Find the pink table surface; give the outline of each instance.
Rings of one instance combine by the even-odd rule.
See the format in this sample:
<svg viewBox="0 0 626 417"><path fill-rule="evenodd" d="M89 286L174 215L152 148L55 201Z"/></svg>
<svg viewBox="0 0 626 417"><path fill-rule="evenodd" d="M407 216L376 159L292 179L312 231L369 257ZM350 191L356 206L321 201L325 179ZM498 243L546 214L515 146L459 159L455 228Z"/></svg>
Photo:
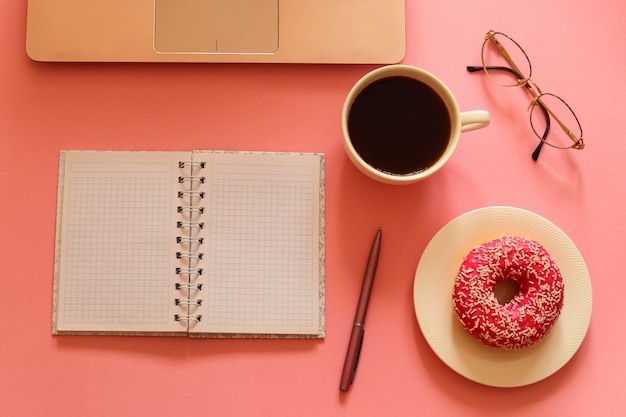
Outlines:
<svg viewBox="0 0 626 417"><path fill-rule="evenodd" d="M626 113L625 2L617 1L554 0L513 3L502 1L407 1L407 53L404 62L436 73L454 92L462 110L487 109L493 118L486 130L465 133L455 155L443 170L425 182L401 187L380 184L365 177L346 158L341 143L340 114L344 99L355 80L376 66L262 65L41 64L30 61L24 52L26 0L0 0L0 194L4 203L0 217L2 301L0 305L0 414L4 416L170 416L178 414L256 416L292 415L487 416L564 415L621 415L626 412L623 308L626 291L624 244L626 201L624 197L626 141L619 127ZM326 340L189 340L185 338L125 337L53 337L50 331L58 151L62 149L130 149L163 150L220 149L322 152L326 154L327 334ZM492 388L469 381L444 365L426 343L414 315L412 292L415 269L426 244L446 222L470 210L491 205L507 205L528 209L553 221L576 243L591 273L594 301L590 330L575 357L556 374L536 384L517 388ZM467 74L465 64L479 64L483 35L491 27L509 34L523 45L533 61L535 81L545 90L562 95L575 109L583 125L587 147L583 152L545 149L537 163L529 157L536 142L527 119L528 94L495 86L481 74ZM384 229L383 247L366 324L367 333L356 380L350 392L342 395L337 388L371 237L378 226Z"/></svg>

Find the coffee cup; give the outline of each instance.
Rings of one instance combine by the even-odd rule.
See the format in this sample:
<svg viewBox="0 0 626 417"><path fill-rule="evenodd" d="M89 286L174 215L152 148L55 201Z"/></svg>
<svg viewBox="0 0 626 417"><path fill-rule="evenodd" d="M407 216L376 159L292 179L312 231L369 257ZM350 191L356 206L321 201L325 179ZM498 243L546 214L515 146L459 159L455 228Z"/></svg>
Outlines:
<svg viewBox="0 0 626 417"><path fill-rule="evenodd" d="M489 112L482 110L461 112L455 98L447 86L433 74L413 66L397 64L381 67L366 74L353 86L345 101L342 114L342 126L344 147L350 160L366 175L381 182L391 184L408 184L423 180L436 172L444 166L456 149L461 132L487 127L490 121Z"/></svg>

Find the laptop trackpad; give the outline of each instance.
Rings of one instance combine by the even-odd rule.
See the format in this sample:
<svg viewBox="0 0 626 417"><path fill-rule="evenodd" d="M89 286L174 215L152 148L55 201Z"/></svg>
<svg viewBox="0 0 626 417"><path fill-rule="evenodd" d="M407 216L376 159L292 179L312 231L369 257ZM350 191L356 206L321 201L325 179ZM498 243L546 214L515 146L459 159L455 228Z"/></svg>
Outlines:
<svg viewBox="0 0 626 417"><path fill-rule="evenodd" d="M158 53L275 53L278 49L278 0L155 0L155 48Z"/></svg>

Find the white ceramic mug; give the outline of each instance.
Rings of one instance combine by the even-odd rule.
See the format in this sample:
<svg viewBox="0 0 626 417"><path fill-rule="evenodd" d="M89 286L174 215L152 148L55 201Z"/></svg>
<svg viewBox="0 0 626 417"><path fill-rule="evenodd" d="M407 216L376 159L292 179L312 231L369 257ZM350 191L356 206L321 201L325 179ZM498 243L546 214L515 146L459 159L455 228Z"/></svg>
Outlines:
<svg viewBox="0 0 626 417"><path fill-rule="evenodd" d="M391 184L408 184L423 180L439 170L450 159L458 144L460 133L485 127L490 123L489 112L482 110L460 112L457 102L450 90L442 81L427 71L411 66L398 64L381 67L370 72L364 76L353 86L344 103L342 118L343 141L348 157L361 171L370 177L381 182ZM412 147L410 152L406 152L394 142L400 128L395 120L396 115L408 109L412 112L401 123L412 123L420 117L422 125L410 126L410 128L422 131L434 128L434 136L440 136L437 153L433 153L431 162L423 162L425 166L417 166L404 172L397 172L394 168L375 166L379 163L374 161L377 153L392 152L414 156L413 153L429 153ZM369 104L377 102L379 107L373 107L374 113L366 117L357 115L367 94L373 94L372 85L380 91L387 94L386 98L370 100ZM409 83L408 87L429 90L424 97L409 96L404 97L407 85L396 85L396 90L384 91L390 84L385 84L378 81L388 82L390 78ZM362 140L356 138L360 131L372 132L380 127L386 134L368 138L373 147L366 152ZM436 101L441 109L441 126L431 121L440 119L426 114L437 105ZM389 109L393 109L390 114L383 114ZM405 101L401 104L396 102L401 98ZM444 116L446 109L448 121ZM420 137L420 142L427 139ZM371 156L364 156L368 151ZM412 135L410 140L414 142Z"/></svg>

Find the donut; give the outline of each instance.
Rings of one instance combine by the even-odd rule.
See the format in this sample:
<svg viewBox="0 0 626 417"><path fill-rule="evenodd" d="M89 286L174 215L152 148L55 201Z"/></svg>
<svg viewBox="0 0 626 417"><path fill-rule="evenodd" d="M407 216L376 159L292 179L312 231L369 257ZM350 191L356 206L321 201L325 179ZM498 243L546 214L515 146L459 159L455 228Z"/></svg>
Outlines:
<svg viewBox="0 0 626 417"><path fill-rule="evenodd" d="M453 305L457 318L467 331L486 346L503 348L509 350L519 350L529 347L542 339L548 334L559 317L563 304L564 285L559 267L544 247L537 242L523 237L513 236L504 236L474 247L464 258L455 280L453 290ZM496 295L496 288L503 280L516 288L510 300L499 301Z"/></svg>

